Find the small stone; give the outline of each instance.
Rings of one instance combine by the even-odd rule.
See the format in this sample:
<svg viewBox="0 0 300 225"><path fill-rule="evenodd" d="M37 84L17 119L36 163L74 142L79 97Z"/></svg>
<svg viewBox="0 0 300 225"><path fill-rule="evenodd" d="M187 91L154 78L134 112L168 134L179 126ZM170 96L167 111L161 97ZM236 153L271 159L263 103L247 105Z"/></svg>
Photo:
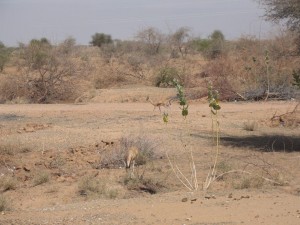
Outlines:
<svg viewBox="0 0 300 225"><path fill-rule="evenodd" d="M249 199L251 197L248 195L244 196L241 196L240 200L241 199L245 198Z"/></svg>
<svg viewBox="0 0 300 225"><path fill-rule="evenodd" d="M207 199L216 199L215 195L209 195L204 197Z"/></svg>
<svg viewBox="0 0 300 225"><path fill-rule="evenodd" d="M188 197L187 199L186 197L181 200L183 202L187 202L188 201Z"/></svg>
<svg viewBox="0 0 300 225"><path fill-rule="evenodd" d="M27 172L30 172L30 167L26 166L23 166L23 170Z"/></svg>

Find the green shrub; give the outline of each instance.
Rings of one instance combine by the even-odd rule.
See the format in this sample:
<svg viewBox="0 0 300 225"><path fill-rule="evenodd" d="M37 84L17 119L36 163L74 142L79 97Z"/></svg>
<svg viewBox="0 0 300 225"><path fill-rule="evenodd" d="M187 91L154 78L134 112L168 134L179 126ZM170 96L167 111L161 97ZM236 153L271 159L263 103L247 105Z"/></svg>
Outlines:
<svg viewBox="0 0 300 225"><path fill-rule="evenodd" d="M173 80L176 79L180 79L180 74L178 70L176 68L172 67L165 67L160 70L156 79L155 85L158 87L173 87Z"/></svg>
<svg viewBox="0 0 300 225"><path fill-rule="evenodd" d="M299 89L300 87L300 69L296 70L293 70L293 74L291 75L293 75L293 79L294 79L293 85L298 87Z"/></svg>

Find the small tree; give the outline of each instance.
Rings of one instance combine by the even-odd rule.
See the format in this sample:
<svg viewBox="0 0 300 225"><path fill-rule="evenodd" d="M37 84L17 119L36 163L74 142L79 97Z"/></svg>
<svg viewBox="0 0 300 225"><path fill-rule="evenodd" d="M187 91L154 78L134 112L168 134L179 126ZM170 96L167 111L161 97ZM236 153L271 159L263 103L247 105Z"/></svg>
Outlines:
<svg viewBox="0 0 300 225"><path fill-rule="evenodd" d="M0 72L3 72L5 64L9 61L10 54L11 52L9 48L5 47L5 46L1 41L0 44Z"/></svg>
<svg viewBox="0 0 300 225"><path fill-rule="evenodd" d="M265 13L266 19L270 20L274 22L279 22L281 21L285 23L289 29L294 30L300 32L300 1L298 0L257 0L265 6L266 14Z"/></svg>
<svg viewBox="0 0 300 225"><path fill-rule="evenodd" d="M299 88L300 90L300 69L296 70L294 70L292 76L293 74L293 78L294 80L293 85Z"/></svg>
<svg viewBox="0 0 300 225"><path fill-rule="evenodd" d="M206 57L210 59L214 59L221 55L222 54L224 50L225 38L223 33L219 30L214 30L211 35L207 36L209 37L205 39L199 39L201 38L195 39L193 40L191 44L192 47L203 54Z"/></svg>
<svg viewBox="0 0 300 225"><path fill-rule="evenodd" d="M215 58L222 54L223 53L225 38L223 34L220 30L214 30L210 36L211 42L210 56L211 58Z"/></svg>
<svg viewBox="0 0 300 225"><path fill-rule="evenodd" d="M266 10L265 16L267 20L277 23L282 22L286 25L288 29L294 32L296 32L297 36L296 40L295 41L297 48L297 53L299 56L300 52L300 1L298 0L255 0L261 3L265 6L265 12Z"/></svg>
<svg viewBox="0 0 300 225"><path fill-rule="evenodd" d="M102 33L95 33L92 37L92 41L90 43L91 45L96 46L100 48L102 45L107 44L113 43L113 41L111 35L106 34Z"/></svg>

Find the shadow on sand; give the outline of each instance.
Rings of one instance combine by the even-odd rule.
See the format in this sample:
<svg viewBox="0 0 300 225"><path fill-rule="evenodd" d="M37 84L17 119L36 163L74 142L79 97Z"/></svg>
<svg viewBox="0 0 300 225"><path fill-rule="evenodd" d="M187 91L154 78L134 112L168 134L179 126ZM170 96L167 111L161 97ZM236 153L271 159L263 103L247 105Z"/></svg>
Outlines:
<svg viewBox="0 0 300 225"><path fill-rule="evenodd" d="M221 137L221 144L225 146L240 147L246 147L260 151L270 152L274 151L275 152L300 152L300 135L298 136L273 135L265 134L267 135L253 136L225 136Z"/></svg>

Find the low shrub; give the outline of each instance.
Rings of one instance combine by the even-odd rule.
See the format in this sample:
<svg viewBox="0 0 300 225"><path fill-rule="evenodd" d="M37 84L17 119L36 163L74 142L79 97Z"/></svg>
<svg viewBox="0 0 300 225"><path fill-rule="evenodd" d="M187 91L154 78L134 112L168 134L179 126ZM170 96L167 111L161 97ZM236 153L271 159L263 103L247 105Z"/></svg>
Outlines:
<svg viewBox="0 0 300 225"><path fill-rule="evenodd" d="M101 161L99 167L102 168L117 168L124 167L125 165L125 156L127 151L130 147L135 146L139 149L139 154L135 162L137 166L138 165L143 165L152 160L161 156L159 154L157 151L157 145L158 147L157 141L153 140L149 138L145 137L145 135L139 135L141 136L133 137L135 136L127 137L122 137L119 145L114 147L108 151L104 151L101 155Z"/></svg>
<svg viewBox="0 0 300 225"><path fill-rule="evenodd" d="M2 195L0 193L0 212L8 210L8 202L6 198Z"/></svg>
<svg viewBox="0 0 300 225"><path fill-rule="evenodd" d="M37 186L48 182L50 179L50 174L48 172L44 171L41 171L37 173L36 174L33 180L33 186Z"/></svg>
<svg viewBox="0 0 300 225"><path fill-rule="evenodd" d="M110 188L104 181L97 178L93 176L85 176L79 181L78 186L78 190L80 195L85 195L89 197L104 197L112 199L116 199L119 194L119 193L117 189Z"/></svg>
<svg viewBox="0 0 300 225"><path fill-rule="evenodd" d="M249 131L253 131L257 130L258 126L257 122L255 121L247 121L246 123L245 121L243 128L245 129L243 130Z"/></svg>
<svg viewBox="0 0 300 225"><path fill-rule="evenodd" d="M176 68L172 67L167 67L160 69L160 71L159 71L156 79L155 84L157 87L173 87L173 80L176 79L180 79L180 74L178 70Z"/></svg>
<svg viewBox="0 0 300 225"><path fill-rule="evenodd" d="M16 188L17 184L17 180L11 177L6 176L2 176L1 178L0 176L0 191L4 191L3 192L10 190L14 190Z"/></svg>

